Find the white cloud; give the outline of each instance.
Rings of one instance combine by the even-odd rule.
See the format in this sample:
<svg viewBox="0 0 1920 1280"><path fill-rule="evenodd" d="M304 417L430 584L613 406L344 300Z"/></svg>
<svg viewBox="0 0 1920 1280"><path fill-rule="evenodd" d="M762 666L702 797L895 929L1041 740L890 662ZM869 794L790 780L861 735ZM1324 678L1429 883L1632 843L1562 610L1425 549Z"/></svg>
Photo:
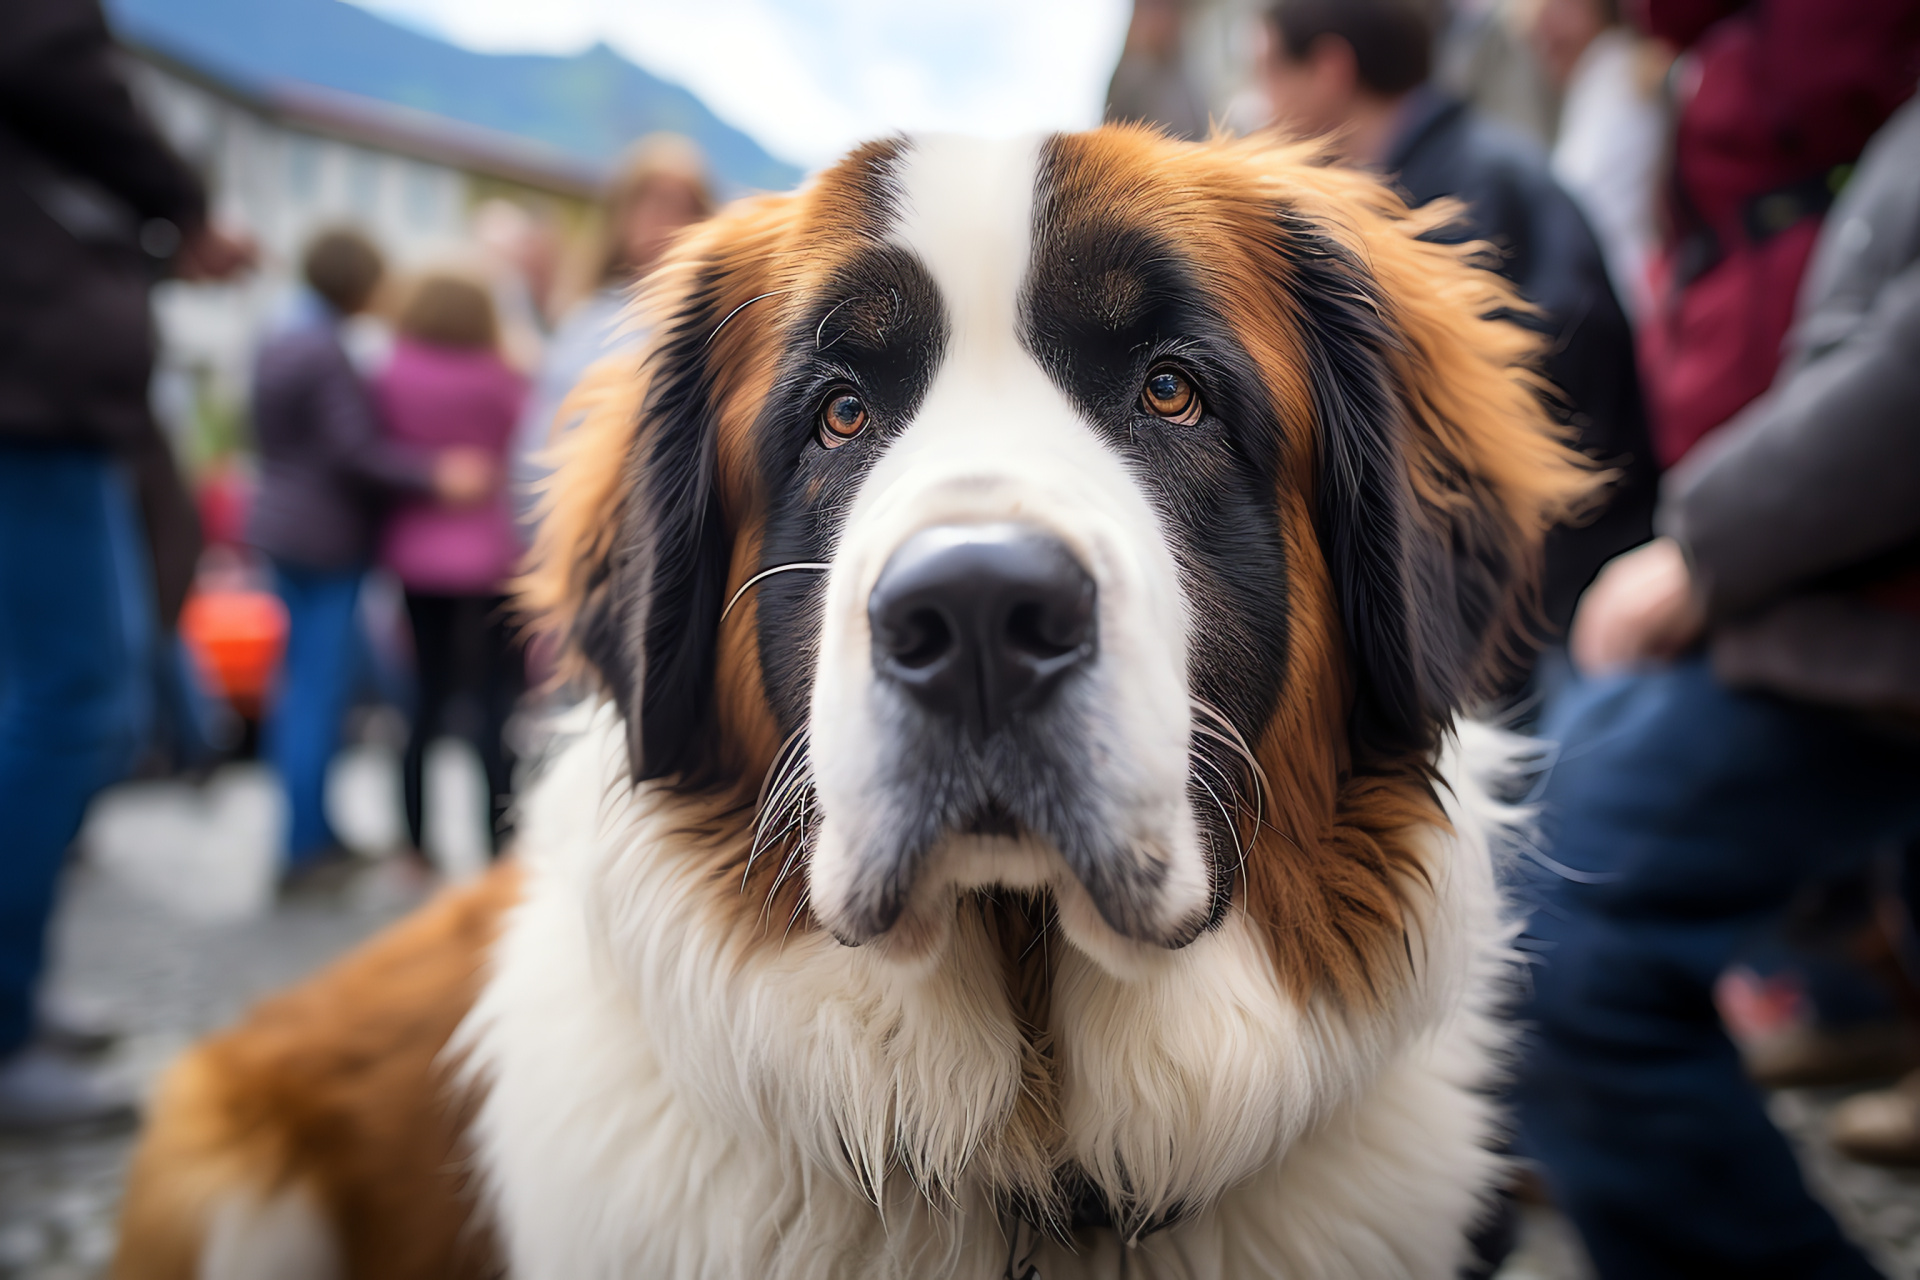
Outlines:
<svg viewBox="0 0 1920 1280"><path fill-rule="evenodd" d="M826 163L860 140L904 129L996 134L1090 126L1099 120L1105 89L1125 31L1129 0L533 0L354 0L362 5L479 50L569 53L602 39L648 71L691 89L717 113L779 155L810 167Z"/></svg>

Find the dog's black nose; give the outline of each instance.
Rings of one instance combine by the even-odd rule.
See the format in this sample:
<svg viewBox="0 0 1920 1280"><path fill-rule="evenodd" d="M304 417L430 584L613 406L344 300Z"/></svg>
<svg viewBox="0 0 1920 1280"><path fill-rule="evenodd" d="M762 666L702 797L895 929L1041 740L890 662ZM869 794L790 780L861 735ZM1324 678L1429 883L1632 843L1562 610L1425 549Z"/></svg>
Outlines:
<svg viewBox="0 0 1920 1280"><path fill-rule="evenodd" d="M869 598L874 667L881 676L898 683L932 711L961 720L983 736L1040 704L1065 672L1093 655L1096 648L1096 587L1091 577L1059 539L1024 524L934 526L903 542L884 568Z"/></svg>

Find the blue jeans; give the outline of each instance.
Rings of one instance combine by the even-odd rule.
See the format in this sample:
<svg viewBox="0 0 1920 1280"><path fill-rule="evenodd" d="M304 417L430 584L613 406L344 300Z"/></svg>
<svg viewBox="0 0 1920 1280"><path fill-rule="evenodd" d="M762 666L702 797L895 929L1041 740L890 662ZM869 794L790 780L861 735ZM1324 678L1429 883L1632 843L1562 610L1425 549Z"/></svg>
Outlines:
<svg viewBox="0 0 1920 1280"><path fill-rule="evenodd" d="M154 630L150 571L130 481L112 454L99 450L25 447L0 443L0 1056L20 1047L32 1033L35 988L44 965L45 939L63 859L94 793L126 774L145 740L152 716L151 652Z"/></svg>
<svg viewBox="0 0 1920 1280"><path fill-rule="evenodd" d="M337 749L343 719L351 703L360 663L356 610L364 569L314 570L275 561L276 589L289 614L289 635L280 682L264 730L265 755L281 775L289 798L288 864L296 866L336 842L323 808L327 769Z"/></svg>
<svg viewBox="0 0 1920 1280"><path fill-rule="evenodd" d="M1920 747L1831 712L1719 687L1702 658L1656 672L1573 685L1553 705L1539 731L1561 746L1542 799L1546 851L1558 870L1538 876L1527 944L1538 952L1530 1001L1519 1013L1534 1033L1516 1088L1522 1145L1542 1163L1555 1195L1577 1224L1603 1276L1639 1280L1724 1275L1752 1278L1872 1277L1876 1273L1806 1190L1790 1148L1771 1122L1716 1014L1710 988L1737 951L1770 933L1795 890L1813 876L1920 833Z"/></svg>

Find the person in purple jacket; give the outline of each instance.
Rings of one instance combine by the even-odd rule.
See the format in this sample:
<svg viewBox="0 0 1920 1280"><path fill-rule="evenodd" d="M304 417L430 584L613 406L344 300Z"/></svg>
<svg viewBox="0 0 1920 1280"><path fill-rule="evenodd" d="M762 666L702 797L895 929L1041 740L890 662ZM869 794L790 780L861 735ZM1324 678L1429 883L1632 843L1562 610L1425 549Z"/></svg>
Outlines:
<svg viewBox="0 0 1920 1280"><path fill-rule="evenodd" d="M416 454L470 449L485 457L495 481L482 501L456 502L432 495L409 496L393 508L381 538L379 560L396 574L404 589L416 654L417 705L402 768L408 829L416 850L422 842L424 752L428 744L449 726L448 709L464 694L479 714L465 728L485 767L492 808L490 830L497 850L511 792L512 754L505 741L504 726L526 684L523 656L515 643L506 586L521 549L504 479L515 430L528 384L499 355L498 326L489 293L480 283L455 275L435 272L416 281L398 317L399 336L390 361L374 382L375 397L390 448Z"/></svg>
<svg viewBox="0 0 1920 1280"><path fill-rule="evenodd" d="M339 334L341 322L370 305L385 270L379 251L356 231L323 232L308 247L302 260L307 288L290 323L267 339L256 355L252 419L261 474L248 537L273 563L277 590L290 615L288 643L280 684L264 729L265 753L285 781L289 800L287 886L322 881L346 858L324 815L324 785L355 676L356 605L386 505L397 496L428 496L458 505L484 501L499 486L499 469L484 450L406 448L383 438L367 387L350 361Z"/></svg>

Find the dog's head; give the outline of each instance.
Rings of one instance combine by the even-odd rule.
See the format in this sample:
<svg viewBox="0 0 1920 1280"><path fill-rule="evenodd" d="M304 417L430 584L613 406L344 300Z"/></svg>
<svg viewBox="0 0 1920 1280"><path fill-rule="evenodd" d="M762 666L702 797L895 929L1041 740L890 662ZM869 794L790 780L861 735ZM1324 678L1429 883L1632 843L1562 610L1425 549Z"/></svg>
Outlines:
<svg viewBox="0 0 1920 1280"><path fill-rule="evenodd" d="M1180 144L1134 128L1021 143L935 138L868 145L796 193L744 202L692 233L656 280L647 309L655 334L642 370L606 367L578 396L590 414L564 445L526 598L596 674L626 719L633 777L732 798L756 822L746 879L842 939L912 956L937 943L960 896L994 887L1050 892L1067 938L1104 964L1190 942L1240 904L1258 919L1290 980L1363 993L1375 955L1400 946L1399 895L1420 873L1390 834L1431 817L1428 761L1452 716L1486 690L1521 619L1543 533L1589 483L1541 410L1529 335L1494 316L1515 304L1496 275L1423 238L1443 214L1411 215L1382 184L1261 141Z"/></svg>

